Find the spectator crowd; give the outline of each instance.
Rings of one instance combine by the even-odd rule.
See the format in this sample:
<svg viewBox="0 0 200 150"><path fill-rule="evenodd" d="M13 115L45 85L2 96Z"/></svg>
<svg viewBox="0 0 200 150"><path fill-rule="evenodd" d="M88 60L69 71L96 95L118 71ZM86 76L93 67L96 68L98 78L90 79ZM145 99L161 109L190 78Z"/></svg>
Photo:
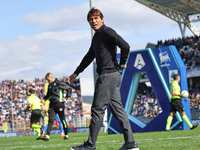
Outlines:
<svg viewBox="0 0 200 150"><path fill-rule="evenodd" d="M165 46L174 45L178 51L186 67L187 71L191 71L195 69L197 70L200 69L200 37L196 36L195 37L191 36L191 37L180 38L174 39L165 40L164 43L162 40L158 40L157 43L156 47L161 47ZM146 73L144 73L141 78L143 79L147 78L147 77Z"/></svg>
<svg viewBox="0 0 200 150"><path fill-rule="evenodd" d="M192 121L194 119L200 119L200 80L196 82L189 88L189 97L190 107L191 113L191 117Z"/></svg>
<svg viewBox="0 0 200 150"><path fill-rule="evenodd" d="M44 78L38 79L40 78L36 78L36 79L31 81L19 80L18 81L14 80L4 80L0 81L0 125L1 127L4 122L6 122L12 125L16 126L16 122L20 120L27 120L28 123L30 123L29 118L30 120L31 112L29 111L26 112L24 111L27 107L27 100L29 96L28 91L31 87L32 88L37 92L35 94L42 100L44 96L45 92L45 82L46 82ZM81 93L80 88L80 84L79 79L75 79L74 84L72 86L72 92L71 96L65 104L65 110L66 122L67 120L69 126L71 126L71 124L74 118L83 116L82 101ZM42 121L44 121L44 117L46 116L45 107L44 105L42 108ZM66 82L67 82L68 78L64 77L59 79L60 80ZM64 97L66 93L65 91L64 95Z"/></svg>
<svg viewBox="0 0 200 150"><path fill-rule="evenodd" d="M187 69L199 69L200 65L200 37L196 36L195 37L191 36L191 37L180 38L174 39L166 40L163 42L162 40L158 41L156 47L160 47L164 46L175 45L185 65Z"/></svg>
<svg viewBox="0 0 200 150"><path fill-rule="evenodd" d="M138 94L134 102L133 109L131 114L135 116L141 120L146 123L148 123L152 120L158 115L162 112L162 108L160 106L152 88L150 87L146 87L142 86L142 91L138 90ZM139 89L141 88L139 85Z"/></svg>

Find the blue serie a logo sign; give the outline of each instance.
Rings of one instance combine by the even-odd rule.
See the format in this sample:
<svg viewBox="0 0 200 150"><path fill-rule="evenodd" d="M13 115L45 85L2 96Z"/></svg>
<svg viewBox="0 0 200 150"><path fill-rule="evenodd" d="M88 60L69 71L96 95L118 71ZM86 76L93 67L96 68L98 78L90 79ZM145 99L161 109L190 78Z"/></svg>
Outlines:
<svg viewBox="0 0 200 150"><path fill-rule="evenodd" d="M122 76L122 81L120 89L121 93L122 103L127 114L133 131L134 132L162 131L165 130L166 125L166 121L170 111L170 104L171 98L170 87L173 81L173 74L180 74L181 80L179 84L182 90L188 90L186 74L186 69L179 54L174 46L168 46L166 47L155 48L151 49L151 48L139 50L135 50L130 52L129 57L127 61L127 68L121 72ZM131 114L134 106L134 102L137 98L137 91L141 76L142 73L145 73L151 85L157 99L162 110L163 111L149 122L147 124L145 121L140 119L140 117L135 116ZM108 112L108 133L111 134L121 133L121 130L118 121L114 118L110 112ZM171 129L178 130L184 130L189 129L188 125L182 121L181 115L177 112L173 120L172 124ZM184 109L190 117L189 99L181 99L184 106ZM120 54L116 55L119 61Z"/></svg>

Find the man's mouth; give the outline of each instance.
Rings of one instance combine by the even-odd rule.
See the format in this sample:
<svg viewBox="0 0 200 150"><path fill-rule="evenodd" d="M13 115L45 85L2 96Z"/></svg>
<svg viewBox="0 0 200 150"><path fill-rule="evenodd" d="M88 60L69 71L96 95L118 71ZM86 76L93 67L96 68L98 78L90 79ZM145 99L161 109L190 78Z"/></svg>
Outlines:
<svg viewBox="0 0 200 150"><path fill-rule="evenodd" d="M92 26L95 27L98 25L96 24L94 25Z"/></svg>

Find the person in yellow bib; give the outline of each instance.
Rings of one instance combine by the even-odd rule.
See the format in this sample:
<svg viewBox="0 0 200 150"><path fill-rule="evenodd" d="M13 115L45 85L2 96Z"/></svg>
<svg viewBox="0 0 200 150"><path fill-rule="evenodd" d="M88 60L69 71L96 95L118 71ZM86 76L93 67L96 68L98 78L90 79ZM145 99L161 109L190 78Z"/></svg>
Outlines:
<svg viewBox="0 0 200 150"><path fill-rule="evenodd" d="M8 123L5 121L3 124L2 129L4 129L4 132L7 132L8 128Z"/></svg>
<svg viewBox="0 0 200 150"><path fill-rule="evenodd" d="M41 112L41 106L43 106L43 104L42 104L40 99L34 94L36 92L32 89L29 89L29 92L30 96L28 98L28 106L26 110L30 109L30 107L32 111L31 116L31 128L35 130L36 130L37 134L37 139L35 140L41 140L43 139L40 134L41 134L41 132L42 126L38 125L40 124Z"/></svg>
<svg viewBox="0 0 200 150"><path fill-rule="evenodd" d="M171 96L171 106L170 115L168 117L166 125L166 131L171 131L170 129L171 123L176 112L179 111L182 116L183 120L187 123L191 130L192 129L197 128L198 124L197 125L193 125L188 118L184 110L182 102L180 99L182 97L187 98L180 94L181 93L181 89L178 83L180 82L180 76L177 74L174 75L174 80L170 88Z"/></svg>

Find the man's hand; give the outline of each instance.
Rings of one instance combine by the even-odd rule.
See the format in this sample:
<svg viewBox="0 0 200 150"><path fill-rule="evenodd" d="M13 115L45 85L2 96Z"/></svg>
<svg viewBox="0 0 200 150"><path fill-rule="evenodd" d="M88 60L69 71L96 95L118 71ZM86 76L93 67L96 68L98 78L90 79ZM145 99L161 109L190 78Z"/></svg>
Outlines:
<svg viewBox="0 0 200 150"><path fill-rule="evenodd" d="M41 101L43 104L44 106L45 104L45 102L43 98Z"/></svg>
<svg viewBox="0 0 200 150"><path fill-rule="evenodd" d="M66 102L67 101L65 97L62 102Z"/></svg>
<svg viewBox="0 0 200 150"><path fill-rule="evenodd" d="M71 74L73 75L69 76L68 80L69 84L73 84L74 79L78 76L75 74Z"/></svg>
<svg viewBox="0 0 200 150"><path fill-rule="evenodd" d="M126 64L122 65L119 65L119 69L123 69L121 70L126 69Z"/></svg>

